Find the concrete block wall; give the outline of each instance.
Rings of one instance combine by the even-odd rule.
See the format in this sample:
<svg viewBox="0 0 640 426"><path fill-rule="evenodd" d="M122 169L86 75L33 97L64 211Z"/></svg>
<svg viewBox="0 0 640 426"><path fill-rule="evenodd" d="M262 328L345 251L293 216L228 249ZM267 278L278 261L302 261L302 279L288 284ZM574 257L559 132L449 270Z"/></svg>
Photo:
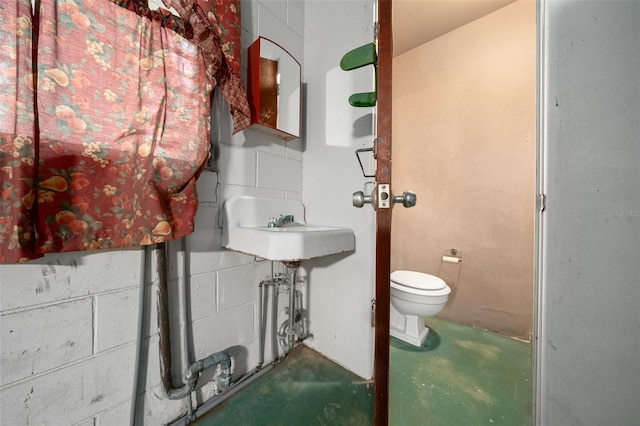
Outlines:
<svg viewBox="0 0 640 426"><path fill-rule="evenodd" d="M147 306L141 352L140 382L136 416L144 424L166 424L185 415L189 401L170 401L163 398L159 370L157 323L156 313L157 285L153 256L146 256L142 249L52 255L26 264L0 266L0 424L123 425L130 423L135 383L139 308L142 302ZM190 363L219 351L226 351L233 359L232 373L236 378L254 368L258 361L258 283L275 272L283 272L283 267L221 248L221 210L224 199L233 194L247 194L302 199L302 139L285 142L250 129L232 136L229 121L222 120L214 128L218 173L205 171L198 183L200 201L195 233L184 240L169 244L169 279L172 320L173 385L179 385L180 365L186 355ZM303 64L304 1L242 1L243 51L260 35L278 42ZM214 384L199 385L196 399L201 403L216 392ZM271 361L276 356L268 339L265 345L265 362ZM278 325L285 317L282 312L288 295L280 293ZM182 285L186 286L186 311L179 309ZM145 257L150 275L144 279ZM186 326L186 342L179 337ZM145 299L141 298L141 286L145 286ZM151 7L160 3L152 0Z"/></svg>
<svg viewBox="0 0 640 426"><path fill-rule="evenodd" d="M99 252L80 256L73 254L54 255L23 265L3 265L0 269L0 424L81 424L96 417L114 418L129 417L135 364L138 308L142 275L141 266L142 250L123 250Z"/></svg>

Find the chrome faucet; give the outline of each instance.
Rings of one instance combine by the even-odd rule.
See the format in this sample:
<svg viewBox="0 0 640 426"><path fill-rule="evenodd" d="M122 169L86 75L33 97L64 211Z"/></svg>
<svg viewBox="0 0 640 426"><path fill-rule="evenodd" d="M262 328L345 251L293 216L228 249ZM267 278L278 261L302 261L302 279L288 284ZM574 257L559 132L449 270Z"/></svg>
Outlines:
<svg viewBox="0 0 640 426"><path fill-rule="evenodd" d="M294 216L292 215L280 215L279 219L272 216L268 224L268 227L281 227L294 222Z"/></svg>

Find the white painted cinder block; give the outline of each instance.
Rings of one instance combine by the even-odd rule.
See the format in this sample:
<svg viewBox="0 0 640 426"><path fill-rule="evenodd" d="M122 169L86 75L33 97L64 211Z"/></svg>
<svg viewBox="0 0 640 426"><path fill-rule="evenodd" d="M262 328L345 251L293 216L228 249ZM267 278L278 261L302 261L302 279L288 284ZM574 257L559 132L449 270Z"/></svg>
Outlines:
<svg viewBox="0 0 640 426"><path fill-rule="evenodd" d="M286 24L287 20L287 0L262 0L258 2L262 6L272 14L276 18L284 24Z"/></svg>
<svg viewBox="0 0 640 426"><path fill-rule="evenodd" d="M0 386L38 374L50 369L76 361L92 354L92 298L87 298L65 303L0 316L1 355L0 364Z"/></svg>
<svg viewBox="0 0 640 426"><path fill-rule="evenodd" d="M242 17L241 22L241 26L243 33L247 33L256 36L259 34L259 2L252 0L241 0L241 13ZM243 47L248 48L249 44L244 43L244 37L243 39ZM246 61L243 60L243 64L246 65Z"/></svg>
<svg viewBox="0 0 640 426"><path fill-rule="evenodd" d="M187 414L187 404L186 399L176 401L168 400L162 396L161 385L159 385L154 389L146 392L138 398L138 405L136 410L137 424L152 425L162 425L169 424L173 421L183 417Z"/></svg>
<svg viewBox="0 0 640 426"><path fill-rule="evenodd" d="M208 317L192 323L193 336L195 351L195 356L199 359L203 358L213 353L223 351L232 346L240 345L243 346L257 338L255 327L254 307L255 303L252 302L237 308L229 310L217 315Z"/></svg>
<svg viewBox="0 0 640 426"><path fill-rule="evenodd" d="M140 300L140 288L134 288L118 292L100 295L96 297L96 350L99 352L121 345L135 341L137 337Z"/></svg>
<svg viewBox="0 0 640 426"><path fill-rule="evenodd" d="M304 35L304 0L288 0L287 20L287 24L301 39ZM301 58L297 58L301 63Z"/></svg>
<svg viewBox="0 0 640 426"><path fill-rule="evenodd" d="M56 425L74 424L85 420L98 413L123 402L131 397L133 389L133 370L135 354L135 345L128 345L68 366L0 390L0 425L25 425L29 424Z"/></svg>
<svg viewBox="0 0 640 426"><path fill-rule="evenodd" d="M147 354L147 359L143 360L142 364L144 367L144 376L146 380L143 389L138 389L140 394L150 391L161 383L159 361L159 336L155 334L144 339L143 344L143 353Z"/></svg>
<svg viewBox="0 0 640 426"><path fill-rule="evenodd" d="M216 203L217 199L216 194L217 189L218 179L215 173L205 170L201 174L196 183L198 194L198 199L200 203Z"/></svg>
<svg viewBox="0 0 640 426"><path fill-rule="evenodd" d="M255 155L253 150L244 149L240 147L224 144L220 144L220 150L221 160L220 181L225 184L231 184L247 186L255 186Z"/></svg>
<svg viewBox="0 0 640 426"><path fill-rule="evenodd" d="M217 299L217 312L221 312L241 306L252 301L258 300L258 286L261 280L270 279L271 267L271 263L267 261L257 263L220 271L216 272L217 278L216 283Z"/></svg>
<svg viewBox="0 0 640 426"><path fill-rule="evenodd" d="M301 138L297 138L299 139L294 139L286 143L286 151L285 156L290 159L296 160L302 162L303 158L303 152L304 146Z"/></svg>
<svg viewBox="0 0 640 426"><path fill-rule="evenodd" d="M130 424L131 412L131 401L129 400L119 404L96 417L95 426L125 426ZM93 425L93 423L89 423L89 425Z"/></svg>
<svg viewBox="0 0 640 426"><path fill-rule="evenodd" d="M147 354L147 358L142 361L142 370L141 374L146 378L143 388L139 389L138 402L136 412L137 424L145 424L153 425L168 424L173 420L183 416L187 411L186 400L169 400L164 395L164 391L160 376L159 351L159 339L157 334L143 340L143 353ZM181 371L172 371L172 376L180 375ZM174 370L178 370L177 366ZM175 385L179 385L176 381Z"/></svg>
<svg viewBox="0 0 640 426"><path fill-rule="evenodd" d="M189 294L191 318L193 322L216 313L216 273L205 273L203 274L195 275L191 276L188 290Z"/></svg>
<svg viewBox="0 0 640 426"><path fill-rule="evenodd" d="M256 153L257 173L256 185L260 187L302 192L302 162L274 155L264 152L259 151Z"/></svg>
<svg viewBox="0 0 640 426"><path fill-rule="evenodd" d="M209 202L204 203L200 202L196 213L195 222L195 227L194 232L198 232L200 229L213 228L218 227L218 220L219 206L217 203Z"/></svg>
<svg viewBox="0 0 640 426"><path fill-rule="evenodd" d="M259 35L267 38L280 45L284 48L295 58L302 58L303 52L303 45L302 38L291 28L284 24L287 20L286 11L277 12L281 17L277 16L272 10L276 8L268 8L272 1L260 3L259 14Z"/></svg>
<svg viewBox="0 0 640 426"><path fill-rule="evenodd" d="M188 236L188 242L190 261L190 273L194 275L213 272L225 267L233 267L253 262L253 257L226 249L222 248L222 230L217 228L201 228L196 232Z"/></svg>
<svg viewBox="0 0 640 426"><path fill-rule="evenodd" d="M95 293L134 286L140 282L142 252L139 248L127 250L55 254L24 264L1 265L0 274L0 312L4 311L53 302Z"/></svg>
<svg viewBox="0 0 640 426"><path fill-rule="evenodd" d="M273 189L252 187L245 187L233 185L225 185L222 189L222 197L223 201L229 198L234 195L247 195L260 197L279 198L286 198L286 191Z"/></svg>
<svg viewBox="0 0 640 426"><path fill-rule="evenodd" d="M75 424L72 426L95 426L95 419L96 418L92 417L88 419Z"/></svg>
<svg viewBox="0 0 640 426"><path fill-rule="evenodd" d="M245 137L244 146L253 148L257 151L262 151L283 157L285 156L285 141L273 136L267 135L259 130L258 127L251 126L243 132L243 136Z"/></svg>

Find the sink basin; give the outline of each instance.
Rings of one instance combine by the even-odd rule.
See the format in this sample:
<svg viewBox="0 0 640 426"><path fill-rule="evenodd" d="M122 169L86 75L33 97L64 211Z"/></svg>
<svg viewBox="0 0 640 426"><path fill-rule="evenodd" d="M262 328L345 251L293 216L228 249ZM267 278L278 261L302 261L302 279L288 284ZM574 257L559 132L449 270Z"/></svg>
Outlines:
<svg viewBox="0 0 640 426"><path fill-rule="evenodd" d="M355 250L355 236L350 228L307 224L304 220L304 207L301 202L294 200L240 196L232 196L224 204L225 224L223 231L223 246L229 249L269 260L287 262L299 261ZM280 227L270 227L266 226L272 217L278 217L282 215L294 215L294 222Z"/></svg>

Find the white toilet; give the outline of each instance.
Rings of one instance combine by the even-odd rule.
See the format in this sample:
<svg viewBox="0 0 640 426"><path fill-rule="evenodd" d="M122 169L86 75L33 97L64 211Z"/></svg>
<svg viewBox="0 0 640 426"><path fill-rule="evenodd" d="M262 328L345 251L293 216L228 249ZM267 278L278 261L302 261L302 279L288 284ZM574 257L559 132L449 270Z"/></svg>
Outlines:
<svg viewBox="0 0 640 426"><path fill-rule="evenodd" d="M442 279L428 274L412 271L398 270L391 273L390 335L416 346L422 346L430 330L424 325L424 317L434 316L441 312L447 301L451 290Z"/></svg>

